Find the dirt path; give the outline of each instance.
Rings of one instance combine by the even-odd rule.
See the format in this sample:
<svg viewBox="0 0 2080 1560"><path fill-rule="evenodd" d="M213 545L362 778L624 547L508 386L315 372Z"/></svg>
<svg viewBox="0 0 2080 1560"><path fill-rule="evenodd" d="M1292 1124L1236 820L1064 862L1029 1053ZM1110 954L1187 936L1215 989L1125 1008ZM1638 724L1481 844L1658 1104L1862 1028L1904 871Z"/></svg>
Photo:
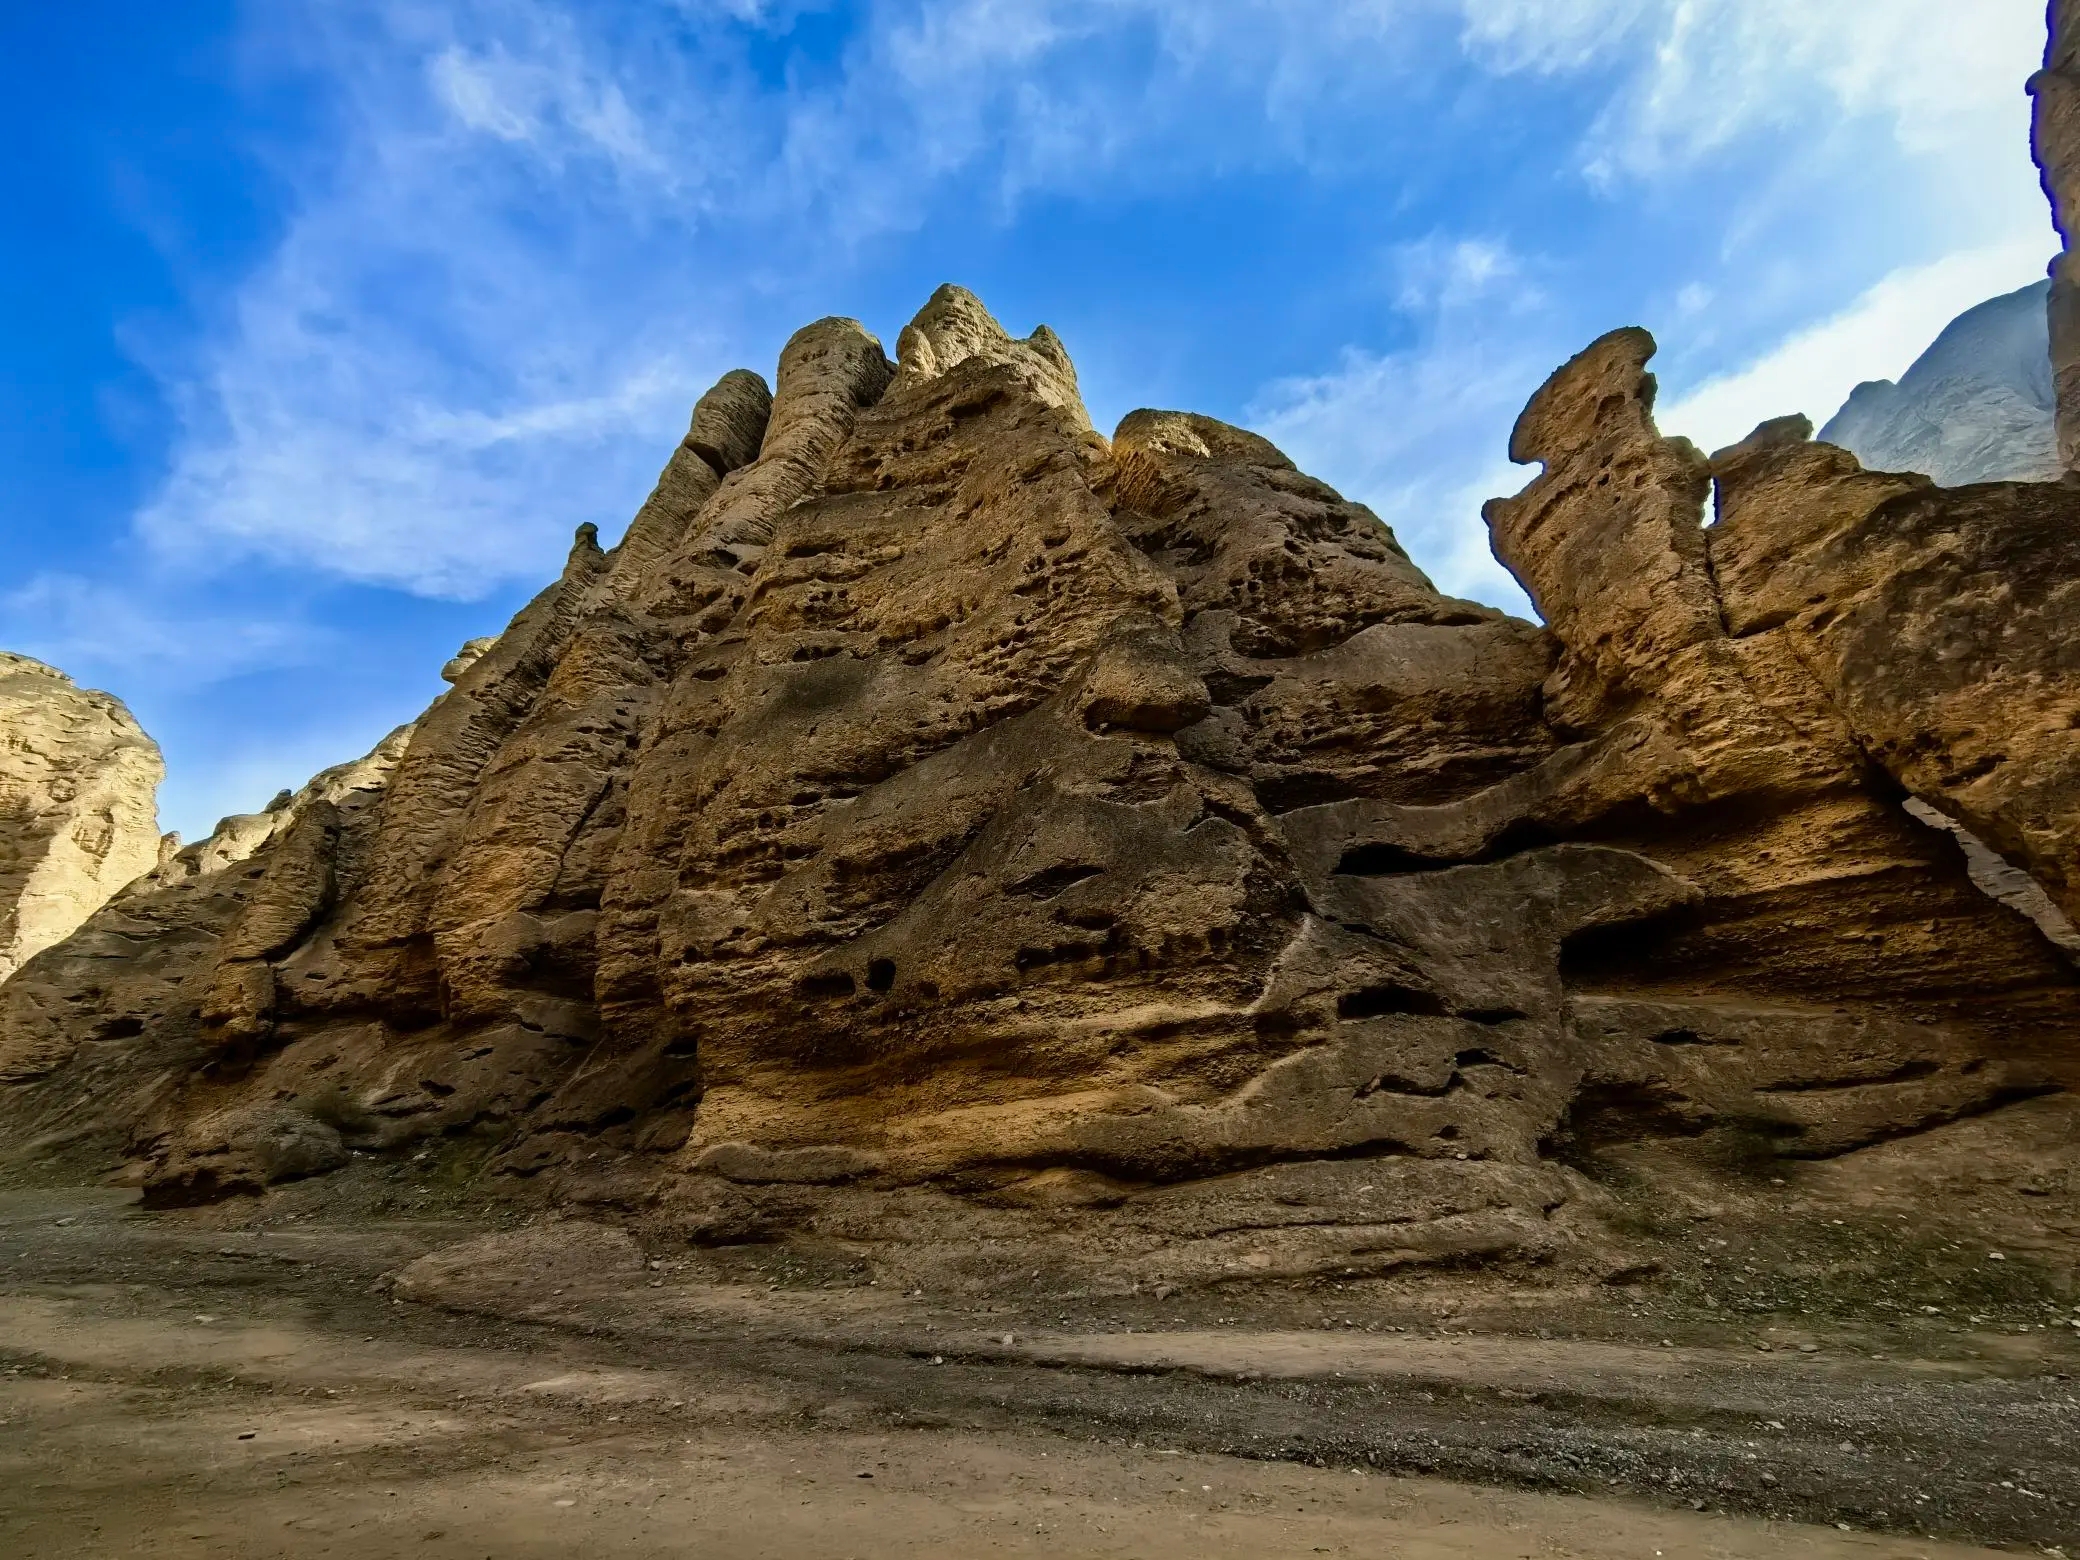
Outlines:
<svg viewBox="0 0 2080 1560"><path fill-rule="evenodd" d="M692 1403L666 1424L655 1408L662 1392L699 1393L698 1374L589 1370L481 1349L399 1351L281 1327L225 1330L204 1353L223 1382L168 1385L147 1326L95 1320L87 1297L37 1307L31 1331L49 1375L11 1374L0 1387L0 1544L15 1556L519 1556L585 1554L763 1557L1050 1555L1205 1557L1337 1554L1417 1557L1966 1556L1988 1550L1650 1508L1643 1503L1476 1489L1453 1483L1000 1432L783 1428L797 1409L784 1394ZM768 1423L717 1426L719 1415Z"/></svg>
<svg viewBox="0 0 2080 1560"><path fill-rule="evenodd" d="M2034 1335L2028 1357L1865 1360L1833 1339L1825 1349L1529 1336L1467 1311L1415 1331L1370 1300L1294 1325L1319 1296L1246 1320L1172 1298L1124 1318L851 1289L771 1289L610 1256L626 1238L573 1227L547 1242L565 1261L515 1286L497 1254L545 1260L523 1234L463 1246L442 1305L404 1300L415 1260L473 1234L453 1221L310 1220L234 1230L201 1216L141 1216L107 1193L0 1195L0 1554L11 1556L519 1556L576 1554L813 1557L1011 1554L1143 1557L1956 1556L1997 1552L1921 1535L1921 1529L2037 1553L2080 1530L2080 1402ZM1508 1488L1452 1482L1423 1473L1470 1475Z"/></svg>

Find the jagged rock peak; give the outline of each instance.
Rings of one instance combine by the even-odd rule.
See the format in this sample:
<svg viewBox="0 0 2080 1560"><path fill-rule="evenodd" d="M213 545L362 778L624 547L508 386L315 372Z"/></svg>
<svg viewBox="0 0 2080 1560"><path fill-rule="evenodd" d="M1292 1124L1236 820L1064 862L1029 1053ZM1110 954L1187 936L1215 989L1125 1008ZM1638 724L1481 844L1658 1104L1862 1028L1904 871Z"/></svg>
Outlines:
<svg viewBox="0 0 2080 1560"><path fill-rule="evenodd" d="M701 456L720 477L757 459L772 411L773 395L763 376L745 368L727 372L696 404L685 446Z"/></svg>
<svg viewBox="0 0 2080 1560"><path fill-rule="evenodd" d="M906 384L935 378L972 359L1011 367L1044 403L1069 411L1086 431L1093 427L1082 401L1073 363L1058 336L1043 323L1024 339L1012 337L974 294L951 283L941 286L898 338L898 384Z"/></svg>
<svg viewBox="0 0 2080 1560"><path fill-rule="evenodd" d="M860 411L879 402L895 374L878 340L855 319L828 316L796 332L782 349L768 418L756 460L727 474L687 530L689 549L738 567L754 565L782 512L812 491L832 454L851 433Z"/></svg>
<svg viewBox="0 0 2080 1560"><path fill-rule="evenodd" d="M379 793L408 744L416 725L410 723L393 729L367 754L320 771L296 791L281 790L261 811L222 817L208 837L181 847L176 836L165 837L173 848L165 849L141 885L162 885L211 874L245 861L291 829L304 814L315 807L337 806L352 795ZM496 643L495 637L470 643L487 647Z"/></svg>
<svg viewBox="0 0 2080 1560"><path fill-rule="evenodd" d="M1123 458L1133 451L1291 470L1295 469L1290 459L1265 437L1200 414L1143 409L1129 413L1119 424L1112 438L1115 457Z"/></svg>
<svg viewBox="0 0 2080 1560"><path fill-rule="evenodd" d="M1568 651L1547 690L1553 713L1569 726L1592 727L1620 711L1679 651L1716 635L1717 618L1702 567L1701 509L1710 485L1706 459L1687 439L1661 437L1652 417L1657 382L1645 367L1657 345L1644 329L1628 328L1608 333L1556 371L1534 396L1513 429L1508 453L1518 463L1542 463L1545 471L1514 499L1497 499L1485 507L1493 552L1526 590Z"/></svg>
<svg viewBox="0 0 2080 1560"><path fill-rule="evenodd" d="M0 981L40 950L66 937L117 891L156 864L160 847L155 796L165 768L158 749L119 700L106 693L79 689L63 671L24 656L0 651Z"/></svg>
<svg viewBox="0 0 2080 1560"><path fill-rule="evenodd" d="M476 637L466 641L441 669L439 674L443 680L452 684L458 681L497 641L497 635Z"/></svg>
<svg viewBox="0 0 2080 1560"><path fill-rule="evenodd" d="M655 488L631 523L618 550L616 573L620 584L632 583L656 559L678 546L727 475L756 461L769 425L773 395L761 375L740 368L724 375L696 404L688 430L659 475Z"/></svg>

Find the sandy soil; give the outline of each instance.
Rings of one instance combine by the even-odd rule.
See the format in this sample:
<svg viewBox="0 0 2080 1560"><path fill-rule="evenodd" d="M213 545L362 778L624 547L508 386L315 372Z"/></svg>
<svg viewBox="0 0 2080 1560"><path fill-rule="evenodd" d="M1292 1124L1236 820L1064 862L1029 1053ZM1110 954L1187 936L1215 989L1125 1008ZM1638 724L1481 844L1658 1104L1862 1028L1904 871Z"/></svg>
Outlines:
<svg viewBox="0 0 2080 1560"><path fill-rule="evenodd" d="M1974 1328L1896 1301L1885 1323L1793 1303L1738 1320L1686 1303L1681 1270L1621 1294L1511 1288L1469 1279L1184 1296L931 1296L829 1277L833 1266L793 1248L656 1254L601 1226L511 1227L515 1217L380 1215L333 1189L158 1216L107 1188L0 1193L0 1555L34 1556L970 1556L992 1552L1054 1556L1928 1556L2059 1551L2080 1529L2080 1336L2033 1318L2048 1300L2022 1291ZM1717 1235L1692 1245L1729 1262L1750 1246Z"/></svg>
<svg viewBox="0 0 2080 1560"><path fill-rule="evenodd" d="M872 1252L791 1245L700 1250L585 1221L551 1222L452 1196L385 1165L207 1209L148 1214L112 1187L0 1190L0 1556L517 1556L570 1554L827 1557L946 1555L1547 1557L2080 1555L2079 1106L2047 1100L1835 1162L1731 1181L1618 1167L1655 1191L1640 1204L1641 1271L1621 1286L1474 1272L1189 1291L1067 1292L1037 1273L1010 1293L891 1282Z"/></svg>
<svg viewBox="0 0 2080 1560"><path fill-rule="evenodd" d="M565 1339L436 1343L352 1333L268 1294L220 1295L226 1315L185 1313L157 1290L140 1303L77 1284L53 1294L8 1297L0 1323L13 1364L0 1379L0 1548L16 1556L520 1556L580 1554L788 1557L971 1556L980 1553L1160 1557L1388 1554L1407 1557L1966 1556L1986 1549L1664 1509L1633 1500L1539 1494L1013 1429L875 1428L873 1404L841 1396L808 1401L791 1379L763 1387L738 1372L632 1366Z"/></svg>

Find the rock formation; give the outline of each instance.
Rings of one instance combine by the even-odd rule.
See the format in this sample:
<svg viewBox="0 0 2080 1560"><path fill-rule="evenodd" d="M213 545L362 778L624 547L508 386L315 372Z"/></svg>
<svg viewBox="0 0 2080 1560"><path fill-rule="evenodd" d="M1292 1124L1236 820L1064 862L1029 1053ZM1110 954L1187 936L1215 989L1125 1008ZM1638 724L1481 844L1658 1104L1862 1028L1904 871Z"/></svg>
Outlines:
<svg viewBox="0 0 2080 1560"><path fill-rule="evenodd" d="M1905 810L1918 797L2074 909L2076 492L2017 483L1949 492L1772 425L1714 459L1655 431L1645 333L1616 332L1561 369L1526 409L1510 449L1543 474L1488 512L1497 551L1545 614L1544 628L1438 593L1379 523L1248 432L1187 413L1140 411L1100 438L1053 332L1012 339L969 294L944 288L902 335L895 364L856 322L821 320L786 345L774 386L739 371L713 389L618 548L582 529L562 574L498 637L449 663L450 689L412 729L134 887L0 991L0 1141L122 1145L162 1203L215 1197L329 1169L354 1150L472 1155L480 1183L632 1208L705 1242L811 1229L844 1240L929 1240L1177 1276L1377 1270L1428 1260L1603 1260L1585 1159L1651 1139L1709 1154L1827 1156L2073 1082L2080 1008L2071 962L2029 919L1978 889L1957 838Z"/></svg>
<svg viewBox="0 0 2080 1560"><path fill-rule="evenodd" d="M1898 380L1862 383L1820 432L1819 439L1849 450L1870 471L1918 471L1946 488L1988 481L2050 481L2066 469L2060 458L2047 328L2048 282L2040 282L1973 307L1952 322Z"/></svg>
<svg viewBox="0 0 2080 1560"><path fill-rule="evenodd" d="M0 652L0 983L33 955L70 934L110 897L156 864L160 849L155 797L164 770L159 751L119 701L105 693L79 689L61 671L25 657Z"/></svg>
<svg viewBox="0 0 2080 1560"><path fill-rule="evenodd" d="M2032 146L2064 251L2053 265L2047 306L2051 364L2056 396L2059 456L2065 469L2080 467L2080 257L2074 250L2075 237L2080 234L2080 0L2047 0L2048 40L2044 66L2028 83L2034 102Z"/></svg>

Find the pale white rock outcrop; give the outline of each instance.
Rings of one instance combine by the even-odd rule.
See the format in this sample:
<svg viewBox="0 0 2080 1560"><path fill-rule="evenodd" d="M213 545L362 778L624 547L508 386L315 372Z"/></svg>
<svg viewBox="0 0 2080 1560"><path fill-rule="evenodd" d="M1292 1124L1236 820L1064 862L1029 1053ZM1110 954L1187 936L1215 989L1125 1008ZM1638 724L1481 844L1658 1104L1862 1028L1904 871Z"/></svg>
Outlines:
<svg viewBox="0 0 2080 1560"><path fill-rule="evenodd" d="M2047 481L2061 474L2045 299L2050 284L2041 282L1975 306L1954 320L1898 380L1862 383L1818 436L1822 441L1850 450L1868 470L1918 472L1948 488L1989 481Z"/></svg>
<svg viewBox="0 0 2080 1560"><path fill-rule="evenodd" d="M106 693L78 688L63 672L27 657L0 652L0 981L41 950L69 935L121 888L156 865L160 854L155 791L165 772L160 750L119 700Z"/></svg>

